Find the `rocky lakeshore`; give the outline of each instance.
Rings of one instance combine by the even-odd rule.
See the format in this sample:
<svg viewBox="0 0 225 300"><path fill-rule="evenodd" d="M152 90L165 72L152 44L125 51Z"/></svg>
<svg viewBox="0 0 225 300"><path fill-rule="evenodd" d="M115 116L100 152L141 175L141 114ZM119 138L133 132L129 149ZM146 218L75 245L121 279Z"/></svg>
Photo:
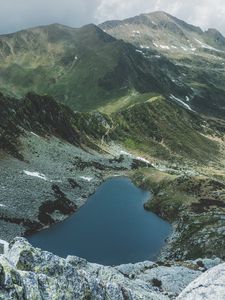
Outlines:
<svg viewBox="0 0 225 300"><path fill-rule="evenodd" d="M59 139L55 138L47 139L33 133L29 133L20 139L23 145L23 160L19 160L11 157L4 154L1 160L0 169L1 185L0 222L1 226L0 233L2 239L9 241L14 237L29 234L63 220L73 213L82 206L90 195L94 193L97 187L107 178L118 175L123 175L128 171L147 164L147 163L128 156L119 155L116 157L106 153L100 154L90 149L89 152L76 147L68 143L62 143Z"/></svg>
<svg viewBox="0 0 225 300"><path fill-rule="evenodd" d="M199 257L206 257L210 258L215 255L223 259L225 258L224 248L225 234L224 226L225 214L225 197L225 183L223 175L217 176L208 176L207 174L187 173L182 170L174 170L170 169L162 171L150 168L137 171L133 176L133 181L141 187L152 191L153 196L151 200L144 204L145 209L155 213L172 224L174 229L172 234L167 240L166 246L162 249L161 254L159 259L173 259L180 260L195 259Z"/></svg>
<svg viewBox="0 0 225 300"><path fill-rule="evenodd" d="M89 263L85 260L74 256L68 256L65 260L50 253L34 248L24 238L16 238L10 243L8 252L0 256L0 299L9 300L19 299L22 300L54 300L64 299L67 300L95 299L104 300L114 299L119 300L162 300L177 299L181 300L192 299L213 299L222 300L225 296L224 280L225 266L220 259L216 258L210 259L200 259L193 261L173 262L175 261L153 262L147 261L135 264L122 265L114 267L103 266L96 264Z"/></svg>

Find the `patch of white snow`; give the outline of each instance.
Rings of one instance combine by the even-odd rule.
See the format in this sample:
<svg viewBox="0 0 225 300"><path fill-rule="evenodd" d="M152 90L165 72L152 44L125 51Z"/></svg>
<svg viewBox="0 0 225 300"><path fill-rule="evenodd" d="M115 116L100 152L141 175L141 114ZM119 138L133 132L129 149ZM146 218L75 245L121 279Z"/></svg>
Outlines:
<svg viewBox="0 0 225 300"><path fill-rule="evenodd" d="M145 49L149 49L149 47L148 46L140 45L140 48Z"/></svg>
<svg viewBox="0 0 225 300"><path fill-rule="evenodd" d="M186 47L182 46L181 45L181 49L185 50L183 51L188 51L188 49Z"/></svg>
<svg viewBox="0 0 225 300"><path fill-rule="evenodd" d="M23 171L26 175L39 178L46 181L48 180L46 176L45 175L38 172L32 172L24 170Z"/></svg>
<svg viewBox="0 0 225 300"><path fill-rule="evenodd" d="M225 52L221 50L220 50L210 46L211 45L206 44L201 41L197 39L195 39L201 46L203 48L215 51L220 52Z"/></svg>
<svg viewBox="0 0 225 300"><path fill-rule="evenodd" d="M157 48L159 48L159 45L154 42L153 41L153 45Z"/></svg>
<svg viewBox="0 0 225 300"><path fill-rule="evenodd" d="M136 159L147 163L150 164L150 162L146 159L142 157L136 157Z"/></svg>
<svg viewBox="0 0 225 300"><path fill-rule="evenodd" d="M133 30L134 35L135 34L140 35L140 31L136 30Z"/></svg>
<svg viewBox="0 0 225 300"><path fill-rule="evenodd" d="M128 152L122 150L121 149L120 154L126 155L130 157L133 155Z"/></svg>
<svg viewBox="0 0 225 300"><path fill-rule="evenodd" d="M192 110L192 108L187 104L180 99L171 94L170 97L170 99L174 100L179 103L185 108L189 110L194 112L194 110Z"/></svg>
<svg viewBox="0 0 225 300"><path fill-rule="evenodd" d="M167 45L160 45L160 48L168 50L171 48Z"/></svg>
<svg viewBox="0 0 225 300"><path fill-rule="evenodd" d="M93 180L93 178L92 177L84 176L80 176L80 178L84 180L89 182Z"/></svg>
<svg viewBox="0 0 225 300"><path fill-rule="evenodd" d="M40 137L38 135L33 132L30 132L31 134L37 137Z"/></svg>

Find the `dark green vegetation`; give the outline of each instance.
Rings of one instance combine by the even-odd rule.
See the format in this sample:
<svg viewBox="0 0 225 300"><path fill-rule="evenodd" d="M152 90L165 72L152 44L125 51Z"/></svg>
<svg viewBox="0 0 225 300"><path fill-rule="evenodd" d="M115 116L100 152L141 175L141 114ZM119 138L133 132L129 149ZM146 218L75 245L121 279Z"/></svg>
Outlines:
<svg viewBox="0 0 225 300"><path fill-rule="evenodd" d="M22 158L19 152L19 146L18 137L26 132L24 130L33 131L44 136L54 135L76 145L81 145L81 136L71 120L74 116L72 111L66 107L59 104L49 97L41 97L34 94L29 94L23 99L19 100L7 97L0 94L0 101L1 108L0 115L0 142L1 148L7 152L18 158Z"/></svg>
<svg viewBox="0 0 225 300"><path fill-rule="evenodd" d="M3 94L0 94L0 104L1 108L0 113L0 148L21 160L20 149L19 136L24 135L28 132L33 132L47 138L53 136L81 148L85 148L88 147L100 151L97 145L100 141L101 136L106 132L105 124L109 118L97 113L92 114L86 113L76 113L66 106L55 101L52 97L46 96L40 96L34 93L30 93L20 100L13 98L4 96ZM88 126L88 124L92 124L92 126Z"/></svg>

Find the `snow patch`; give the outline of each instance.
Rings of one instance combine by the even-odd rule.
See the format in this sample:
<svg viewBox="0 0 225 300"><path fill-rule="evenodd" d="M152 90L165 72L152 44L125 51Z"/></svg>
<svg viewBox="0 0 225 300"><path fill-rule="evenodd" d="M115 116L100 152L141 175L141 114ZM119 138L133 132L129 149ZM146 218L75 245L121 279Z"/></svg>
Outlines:
<svg viewBox="0 0 225 300"><path fill-rule="evenodd" d="M122 150L121 149L120 154L126 155L130 157L133 155L128 152Z"/></svg>
<svg viewBox="0 0 225 300"><path fill-rule="evenodd" d="M145 54L140 50L136 49L136 52L143 54Z"/></svg>
<svg viewBox="0 0 225 300"><path fill-rule="evenodd" d="M185 108L193 112L195 111L193 110L192 109L188 104L187 104L180 99L171 94L170 97L170 99L174 100L179 103Z"/></svg>
<svg viewBox="0 0 225 300"><path fill-rule="evenodd" d="M31 134L37 137L40 137L38 135L33 132L30 132Z"/></svg>
<svg viewBox="0 0 225 300"><path fill-rule="evenodd" d="M160 48L168 50L171 48L167 45L160 45Z"/></svg>
<svg viewBox="0 0 225 300"><path fill-rule="evenodd" d="M150 162L146 159L142 157L136 157L136 159L144 162L150 164Z"/></svg>
<svg viewBox="0 0 225 300"><path fill-rule="evenodd" d="M32 172L24 170L23 171L26 175L34 177L39 178L46 181L48 180L46 176L45 175L38 172Z"/></svg>
<svg viewBox="0 0 225 300"><path fill-rule="evenodd" d="M80 176L80 178L84 180L89 182L93 180L93 178L91 177L87 177L89 176L85 177L87 176Z"/></svg>
<svg viewBox="0 0 225 300"><path fill-rule="evenodd" d="M187 102L190 102L190 99L187 95L185 98Z"/></svg>
<svg viewBox="0 0 225 300"><path fill-rule="evenodd" d="M181 45L181 49L185 50L183 51L188 51L188 49L186 47L182 46Z"/></svg>
<svg viewBox="0 0 225 300"><path fill-rule="evenodd" d="M132 31L134 35L135 34L140 35L140 31L136 30L138 31L134 30Z"/></svg>
<svg viewBox="0 0 225 300"><path fill-rule="evenodd" d="M201 41L197 39L195 39L201 46L203 48L215 51L220 52L225 52L221 50L220 50L210 46L211 45L206 44Z"/></svg>
<svg viewBox="0 0 225 300"><path fill-rule="evenodd" d="M140 48L145 49L149 49L151 47L148 46L140 45Z"/></svg>
<svg viewBox="0 0 225 300"><path fill-rule="evenodd" d="M153 45L157 48L159 48L159 45L154 42L153 41Z"/></svg>

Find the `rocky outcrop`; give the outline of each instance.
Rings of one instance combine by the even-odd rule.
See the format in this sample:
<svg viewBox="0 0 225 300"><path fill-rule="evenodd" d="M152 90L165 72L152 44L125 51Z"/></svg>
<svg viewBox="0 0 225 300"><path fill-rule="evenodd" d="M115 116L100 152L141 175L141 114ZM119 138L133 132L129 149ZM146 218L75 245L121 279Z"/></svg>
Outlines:
<svg viewBox="0 0 225 300"><path fill-rule="evenodd" d="M94 299L137 300L141 299L156 300L163 300L174 299L186 286L200 275L200 280L205 279L211 281L207 277L214 273L214 278L218 279L218 283L220 283L217 270L223 274L225 267L224 265L218 266L212 274L210 270L202 275L200 274L208 268L214 266L221 262L219 259L198 261L189 261L181 263L155 263L147 261L135 264L122 265L117 267L102 266L100 265L89 263L85 260L77 257L69 256L65 259L56 256L48 252L33 248L24 238L16 238L9 244L9 250L4 256L0 256L0 299L19 299L23 300L38 299L54 300L63 299L69 300L80 299ZM178 299L201 299L199 298L187 298L186 296L190 288L187 288ZM194 283L194 287L198 283L198 279Z"/></svg>
<svg viewBox="0 0 225 300"><path fill-rule="evenodd" d="M215 299L220 300L225 299L225 264L221 264L221 265L215 267L209 270L200 276L185 288L178 298L180 300L189 300L193 299L200 300L210 300Z"/></svg>

